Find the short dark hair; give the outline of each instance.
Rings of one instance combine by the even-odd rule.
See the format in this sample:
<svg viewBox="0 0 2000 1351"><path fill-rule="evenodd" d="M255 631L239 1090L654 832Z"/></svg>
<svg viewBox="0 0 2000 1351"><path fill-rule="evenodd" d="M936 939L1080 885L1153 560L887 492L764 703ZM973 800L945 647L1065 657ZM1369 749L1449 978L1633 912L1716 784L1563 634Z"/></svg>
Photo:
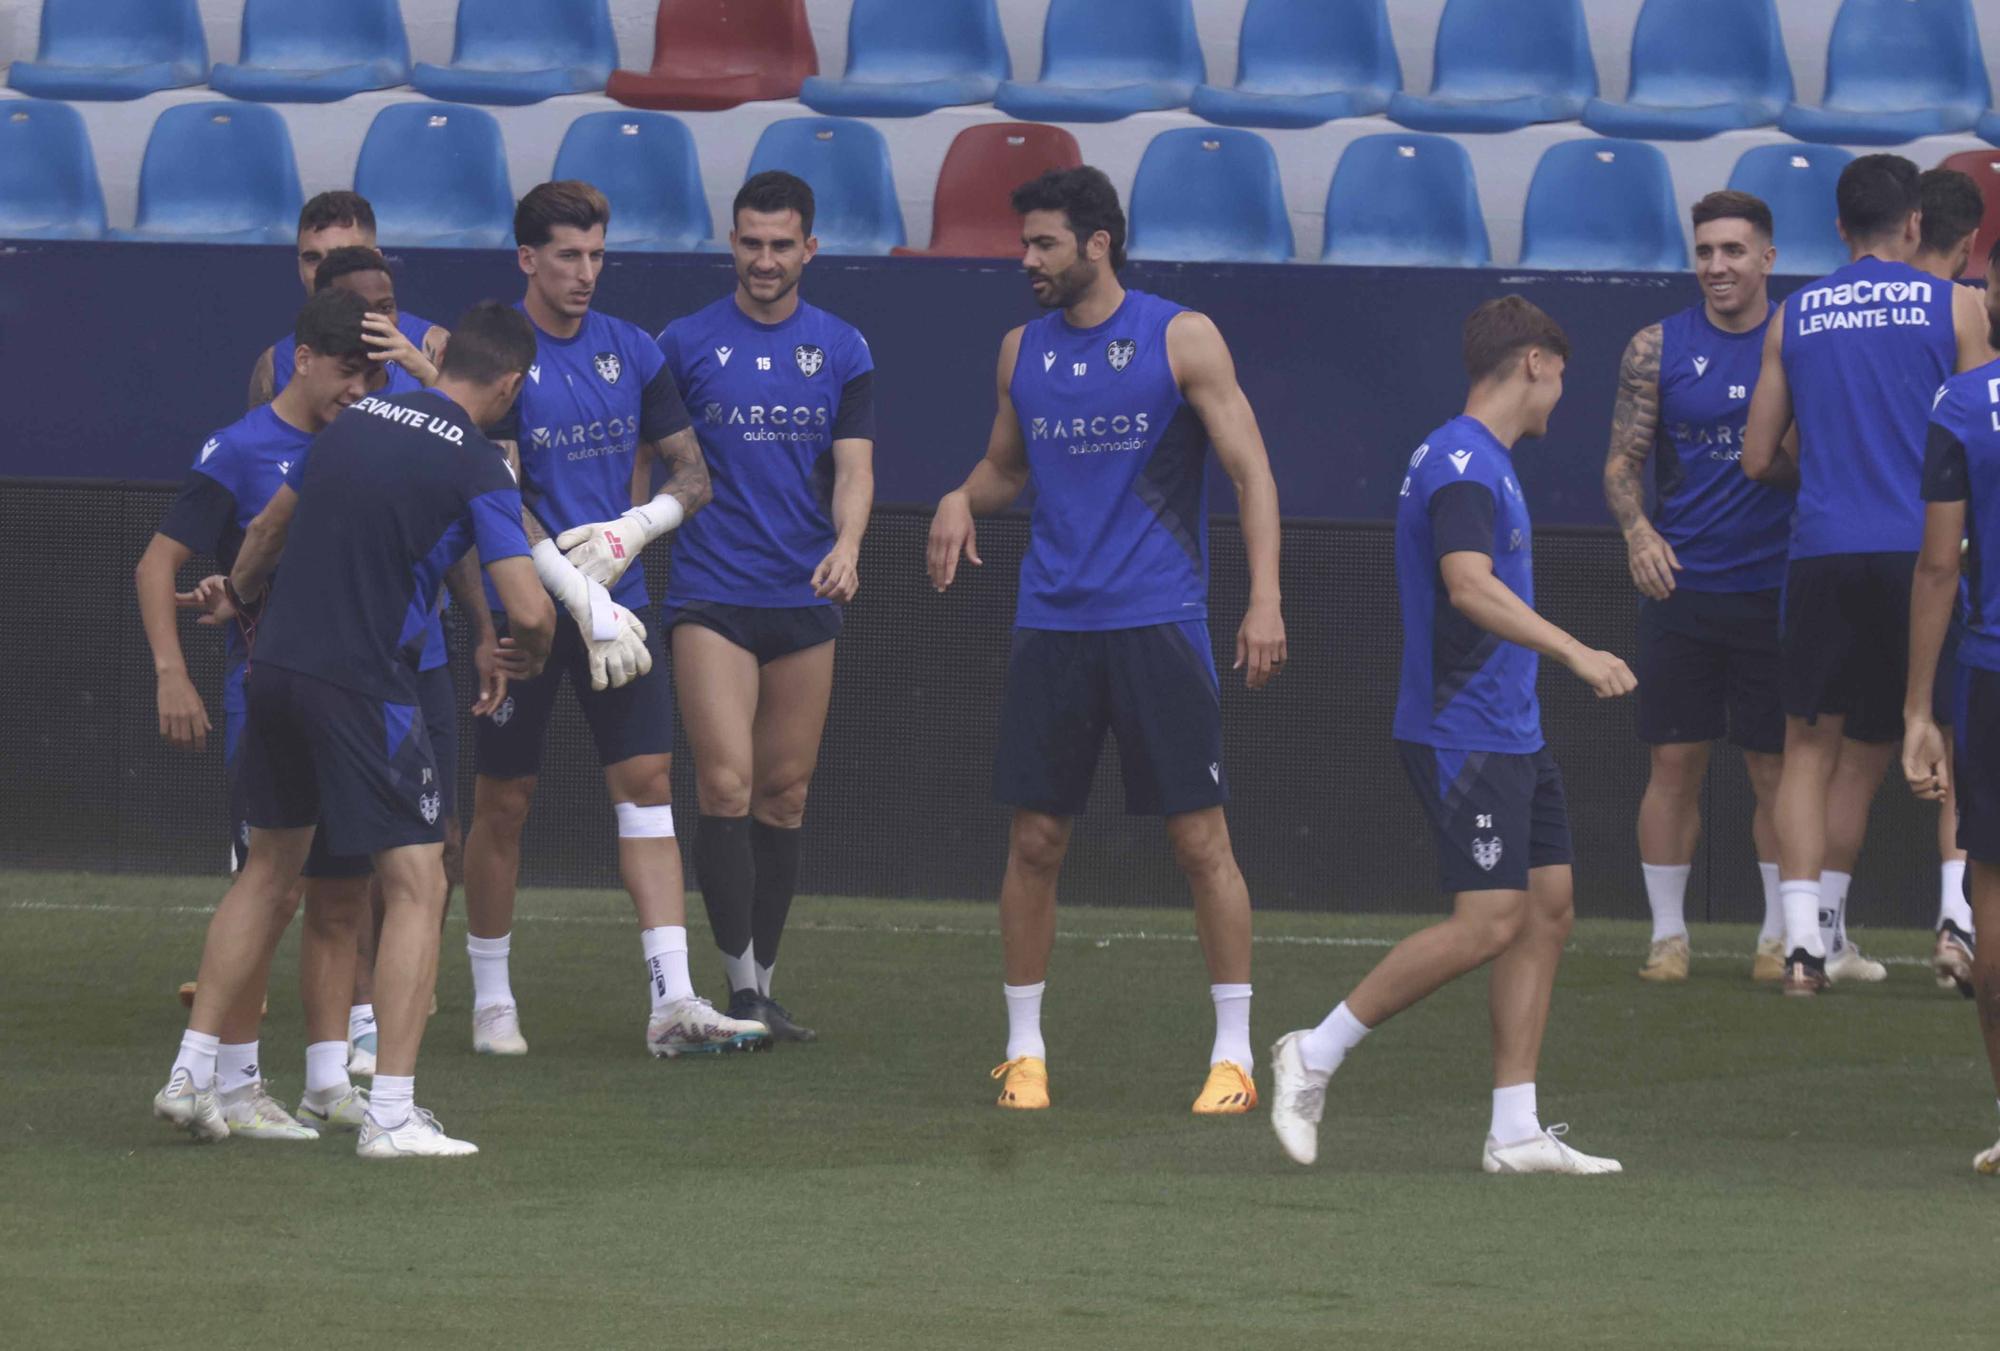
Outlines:
<svg viewBox="0 0 2000 1351"><path fill-rule="evenodd" d="M1952 249L1980 227L1984 214L1984 202L1976 181L1965 172L1941 167L1923 172L1919 177L1921 212L1921 246L1926 252L1940 254Z"/></svg>
<svg viewBox="0 0 2000 1351"><path fill-rule="evenodd" d="M337 226L352 226L374 235L378 226L370 201L358 193L346 190L336 190L321 193L306 201L301 210L298 223L298 233L302 235Z"/></svg>
<svg viewBox="0 0 2000 1351"><path fill-rule="evenodd" d="M1838 218L1850 241L1870 240L1900 226L1910 213L1921 209L1922 199L1919 170L1913 162L1899 155L1880 153L1857 157L1844 168L1837 183Z"/></svg>
<svg viewBox="0 0 2000 1351"><path fill-rule="evenodd" d="M1539 348L1566 360L1569 354L1569 343L1563 330L1546 312L1516 293L1485 301L1474 310L1464 324L1463 353L1467 373L1474 384L1496 375L1515 355L1528 348Z"/></svg>
<svg viewBox="0 0 2000 1351"><path fill-rule="evenodd" d="M554 227L568 226L585 231L597 226L608 226L611 215L610 205L603 193L591 184L578 180L557 180L535 186L517 205L514 221L516 244L533 247L549 244Z"/></svg>
<svg viewBox="0 0 2000 1351"><path fill-rule="evenodd" d="M1694 204L1691 215L1694 229L1719 219L1741 219L1747 221L1767 239L1774 235L1774 223L1770 208L1763 200L1749 193L1732 190L1722 190L1709 193Z"/></svg>
<svg viewBox="0 0 2000 1351"><path fill-rule="evenodd" d="M316 292L327 288L342 277L364 271L380 271L389 275L390 268L386 258L379 250L365 246L344 246L330 251L315 269L314 288Z"/></svg>
<svg viewBox="0 0 2000 1351"><path fill-rule="evenodd" d="M1011 208L1021 216L1040 209L1064 212L1080 250L1089 237L1101 230L1107 232L1111 240L1110 261L1114 272L1125 264L1126 220L1115 188L1102 170L1087 165L1073 168L1051 170L1015 189L1011 196Z"/></svg>
<svg viewBox="0 0 2000 1351"><path fill-rule="evenodd" d="M364 318L369 312L364 301L352 292L337 288L316 291L306 302L295 321L294 336L297 346L308 348L316 354L342 360L368 356L371 350L364 338Z"/></svg>
<svg viewBox="0 0 2000 1351"><path fill-rule="evenodd" d="M484 301L464 313L453 326L440 369L440 377L451 377L476 385L492 384L510 374L524 374L535 361L537 345L534 331L526 317L518 309L498 301Z"/></svg>
<svg viewBox="0 0 2000 1351"><path fill-rule="evenodd" d="M750 177L738 191L732 204L731 227L735 227L738 214L746 209L762 213L778 213L788 210L796 211L800 217L803 236L811 237L815 213L815 198L811 186L798 176L779 170L768 170Z"/></svg>

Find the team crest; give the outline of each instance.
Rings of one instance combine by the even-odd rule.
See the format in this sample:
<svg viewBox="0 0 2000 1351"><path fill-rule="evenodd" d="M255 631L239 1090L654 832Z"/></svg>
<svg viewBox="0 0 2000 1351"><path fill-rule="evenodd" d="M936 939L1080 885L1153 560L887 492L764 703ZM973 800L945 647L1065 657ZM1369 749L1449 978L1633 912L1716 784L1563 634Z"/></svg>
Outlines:
<svg viewBox="0 0 2000 1351"><path fill-rule="evenodd" d="M435 824L438 818L441 807L441 796L437 791L420 795L418 806L426 824Z"/></svg>
<svg viewBox="0 0 2000 1351"><path fill-rule="evenodd" d="M1136 341L1125 338L1112 339L1107 345L1106 354L1107 358L1114 371L1122 372L1132 359L1136 351Z"/></svg>
<svg viewBox="0 0 2000 1351"><path fill-rule="evenodd" d="M622 373L622 367L618 354L611 352L597 354L594 358L594 365L597 372L606 383L614 385L618 383Z"/></svg>
<svg viewBox="0 0 2000 1351"><path fill-rule="evenodd" d="M1483 871L1491 872L1495 867L1502 856L1503 848L1501 839L1496 836L1485 839L1475 837L1472 843L1472 852L1474 860Z"/></svg>
<svg viewBox="0 0 2000 1351"><path fill-rule="evenodd" d="M500 706L490 715L495 727L503 726L512 719L515 709L515 699L510 695L505 698Z"/></svg>
<svg viewBox="0 0 2000 1351"><path fill-rule="evenodd" d="M794 354L796 363L802 374L809 378L817 374L824 364L825 354L822 348L816 345L804 344L795 347Z"/></svg>

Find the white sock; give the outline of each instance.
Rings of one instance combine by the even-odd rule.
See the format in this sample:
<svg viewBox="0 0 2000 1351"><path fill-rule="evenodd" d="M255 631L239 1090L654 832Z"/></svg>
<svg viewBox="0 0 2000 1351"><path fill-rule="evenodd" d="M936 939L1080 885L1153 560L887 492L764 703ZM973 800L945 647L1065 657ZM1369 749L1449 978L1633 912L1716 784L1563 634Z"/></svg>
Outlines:
<svg viewBox="0 0 2000 1351"><path fill-rule="evenodd" d="M173 1067L174 1073L184 1069L189 1072L194 1086L198 1091L211 1087L215 1078L219 1047L219 1036L199 1033L190 1029L185 1031Z"/></svg>
<svg viewBox="0 0 2000 1351"><path fill-rule="evenodd" d="M757 978L757 989L760 995L769 998L770 994L774 965L764 965L760 963L756 966Z"/></svg>
<svg viewBox="0 0 2000 1351"><path fill-rule="evenodd" d="M1820 904L1820 882L1816 879L1782 880L1779 890L1784 919L1784 946L1787 959L1793 951L1803 950L1810 956L1824 959L1826 951L1819 926Z"/></svg>
<svg viewBox="0 0 2000 1351"><path fill-rule="evenodd" d="M1248 1074L1254 1069L1254 1058L1250 1038L1250 1015L1252 987L1249 983L1235 984L1211 984L1210 990L1215 1012L1216 1028L1211 1054L1211 1065L1223 1061L1234 1061Z"/></svg>
<svg viewBox="0 0 2000 1351"><path fill-rule="evenodd" d="M378 1126L386 1130L394 1130L407 1122L412 1113L414 1092L414 1076L389 1076L377 1075L371 1086L368 1117Z"/></svg>
<svg viewBox="0 0 2000 1351"><path fill-rule="evenodd" d="M258 1041L245 1043L219 1045L216 1072L217 1092L229 1093L247 1088L258 1082Z"/></svg>
<svg viewBox="0 0 2000 1351"><path fill-rule="evenodd" d="M1967 865L1964 859L1945 861L1941 863L1939 926L1948 920L1969 936L1974 933L1971 908L1964 895L1963 880Z"/></svg>
<svg viewBox="0 0 2000 1351"><path fill-rule="evenodd" d="M1780 899L1780 872L1778 863L1760 861L1758 867L1760 874L1764 899L1764 918L1758 941L1783 940L1785 929L1784 913Z"/></svg>
<svg viewBox="0 0 2000 1351"><path fill-rule="evenodd" d="M1046 985L1046 981L1022 986L1002 985L1008 1014L1009 1032L1005 1058L1010 1061L1025 1056L1046 1059L1046 1050L1040 1027L1041 1004Z"/></svg>
<svg viewBox="0 0 2000 1351"><path fill-rule="evenodd" d="M348 1037L349 1042L358 1041L362 1036L378 1033L378 1028L373 1003L354 1004L350 1009Z"/></svg>
<svg viewBox="0 0 2000 1351"><path fill-rule="evenodd" d="M758 970L751 947L747 944L744 952L734 956L723 954L726 979L732 994L739 990L760 990Z"/></svg>
<svg viewBox="0 0 2000 1351"><path fill-rule="evenodd" d="M687 931L683 925L670 925L644 929L641 933L643 951L648 971L649 989L654 1010L694 996L689 967Z"/></svg>
<svg viewBox="0 0 2000 1351"><path fill-rule="evenodd" d="M348 1042L336 1040L307 1044L306 1051L305 1090L312 1094L342 1096L352 1087L347 1071Z"/></svg>
<svg viewBox="0 0 2000 1351"><path fill-rule="evenodd" d="M1641 863L1645 887L1652 916L1652 941L1656 943L1668 938L1687 935L1685 916L1685 896L1692 865L1655 865Z"/></svg>
<svg viewBox="0 0 2000 1351"><path fill-rule="evenodd" d="M1530 1082L1494 1089L1492 1096L1492 1111L1489 1135L1496 1144L1504 1146L1523 1142L1541 1134L1542 1128L1538 1118L1535 1083Z"/></svg>
<svg viewBox="0 0 2000 1351"><path fill-rule="evenodd" d="M1820 898L1817 913L1817 921L1821 939L1828 955L1838 953L1846 944L1845 907L1851 875L1845 872L1823 870L1820 877Z"/></svg>
<svg viewBox="0 0 2000 1351"><path fill-rule="evenodd" d="M1329 1076L1342 1062L1346 1054L1366 1036L1370 1029L1363 1025L1343 1001L1303 1038L1300 1045L1302 1059L1309 1072Z"/></svg>
<svg viewBox="0 0 2000 1351"><path fill-rule="evenodd" d="M509 971L511 933L495 938L481 938L468 933L466 943L474 989L473 1003L475 1010L500 1005L510 1005L516 1002L511 990Z"/></svg>

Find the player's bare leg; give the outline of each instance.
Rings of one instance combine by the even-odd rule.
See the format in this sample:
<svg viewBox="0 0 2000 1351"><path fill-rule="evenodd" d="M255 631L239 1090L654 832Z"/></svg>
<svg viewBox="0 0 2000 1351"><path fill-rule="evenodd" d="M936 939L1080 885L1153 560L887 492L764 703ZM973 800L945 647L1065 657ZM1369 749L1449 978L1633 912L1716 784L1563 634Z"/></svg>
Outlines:
<svg viewBox="0 0 2000 1351"><path fill-rule="evenodd" d="M1574 922L1572 867L1563 865L1531 869L1521 927L1513 943L1492 962L1489 1007L1492 1026L1495 1089L1534 1083L1551 1002L1556 972Z"/></svg>
<svg viewBox="0 0 2000 1351"><path fill-rule="evenodd" d="M1745 751L1744 760L1755 802L1752 819L1752 837L1758 863L1764 903L1764 917L1751 970L1754 981L1773 983L1782 980L1784 965L1783 939L1784 921L1779 896L1780 874L1778 840L1775 811L1779 785L1782 776L1783 760L1782 754Z"/></svg>
<svg viewBox="0 0 2000 1351"><path fill-rule="evenodd" d="M1988 943L1975 956L1971 965L1981 1032L1997 1094L2000 1095L2000 945ZM2000 933L2000 866L1974 859L1968 862L1968 875L1971 881L1971 906L1976 927L1990 934ZM2000 1142L1975 1158L1975 1167L1984 1174L2000 1175Z"/></svg>
<svg viewBox="0 0 2000 1351"><path fill-rule="evenodd" d="M1016 808L1010 825L1008 858L999 899L1004 979L1009 1031L1005 1060L992 1074L1003 1083L999 1106L1033 1111L1049 1105L1046 1047L1041 1032L1041 1004L1054 941L1057 885L1072 833L1071 818Z"/></svg>
<svg viewBox="0 0 2000 1351"><path fill-rule="evenodd" d="M1957 779L1953 757L1956 752L1947 727L1945 744L1947 769L1946 794L1939 811L1938 832L1940 859L1940 902L1932 964L1938 987L1953 990L1968 998L1976 997L1973 974L1976 927L1964 887L1968 866L1966 853L1957 846Z"/></svg>
<svg viewBox="0 0 2000 1351"><path fill-rule="evenodd" d="M1654 982L1683 982L1689 973L1690 953L1685 917L1685 894L1701 827L1700 796L1710 759L1710 745L1706 741L1651 745L1649 778L1638 813L1638 844L1652 924L1649 954L1639 977Z"/></svg>
<svg viewBox="0 0 2000 1351"><path fill-rule="evenodd" d="M364 939L372 950L371 896L376 886L372 875L313 879L307 883L300 952L300 985L306 1025L306 1080L297 1118L314 1129L358 1128L368 1097L351 1083L348 1066L351 998L358 982L359 952Z"/></svg>
<svg viewBox="0 0 2000 1351"><path fill-rule="evenodd" d="M1258 1101L1253 1079L1254 1057L1250 1041L1251 979L1251 906L1246 883L1234 856L1224 811L1220 806L1169 816L1165 821L1173 854L1192 892L1196 925L1207 966L1216 1021L1207 1080L1193 1106L1198 1115L1234 1115L1249 1111Z"/></svg>
<svg viewBox="0 0 2000 1351"><path fill-rule="evenodd" d="M507 778L476 776L472 825L465 844L465 905L473 984L473 1042L476 1053L523 1055L528 1046L521 1034L516 1003L511 988L508 958L515 910L522 836L538 781L534 775Z"/></svg>
<svg viewBox="0 0 2000 1351"><path fill-rule="evenodd" d="M771 997L773 972L797 885L799 842L810 784L817 764L832 688L835 644L830 641L773 660L760 668L758 701L752 729L754 776L749 806L751 846L756 868L750 921L760 1004L740 1015L766 1022L777 1037L808 1042L817 1036Z"/></svg>
<svg viewBox="0 0 2000 1351"><path fill-rule="evenodd" d="M754 901L755 865L749 837L752 781L755 770L753 730L760 697L759 672L754 655L710 628L685 622L672 630L675 685L681 716L694 755L700 822L696 830L694 857L698 880L714 940L723 960L732 1010L738 1005L737 992L755 993L758 987L751 923Z"/></svg>
<svg viewBox="0 0 2000 1351"><path fill-rule="evenodd" d="M1821 939L1828 952L1827 975L1833 982L1876 982L1887 978L1886 966L1863 957L1846 934L1847 891L1865 839L1870 810L1883 776L1899 747L1893 743L1864 743L1843 737L1838 761L1828 791L1827 845L1821 876L1820 921Z"/></svg>
<svg viewBox="0 0 2000 1351"><path fill-rule="evenodd" d="M1775 812L1780 854L1780 893L1785 919L1785 994L1812 997L1826 987L1826 949L1820 933L1821 879L1827 852L1829 791L1842 751L1842 717L1822 714L1815 722L1788 715L1784 759Z"/></svg>

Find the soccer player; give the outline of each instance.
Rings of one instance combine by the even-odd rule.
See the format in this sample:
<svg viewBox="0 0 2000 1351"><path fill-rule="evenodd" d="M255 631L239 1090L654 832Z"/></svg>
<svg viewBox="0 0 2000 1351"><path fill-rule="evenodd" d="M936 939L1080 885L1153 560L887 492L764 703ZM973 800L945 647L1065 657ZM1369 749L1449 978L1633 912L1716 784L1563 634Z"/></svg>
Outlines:
<svg viewBox="0 0 2000 1351"><path fill-rule="evenodd" d="M492 433L520 475L530 515L524 518L538 574L563 607L550 660L538 678L514 684L505 703L475 726L476 794L466 853L467 946L474 986L473 1047L480 1053L517 1055L526 1053L508 966L522 832L532 802L545 731L566 674L592 732L617 820L620 871L638 917L651 1001L645 1046L657 1057L747 1049L769 1044L763 1023L727 1018L695 994L689 975L683 882L669 789L673 702L669 669L655 660L659 626L639 619L649 606L642 568L617 573L610 587L589 579L560 551L557 535L574 550L594 540L622 564L708 502L711 487L699 444L658 345L641 329L591 309L604 260L609 204L589 183L557 180L534 188L519 202L514 227L527 294L518 307L530 320L538 348L516 406ZM657 496L649 492L654 461L666 463L668 478Z"/></svg>
<svg viewBox="0 0 2000 1351"><path fill-rule="evenodd" d="M336 855L370 854L388 904L378 968L379 1066L355 1151L367 1159L473 1155L476 1146L448 1136L432 1114L414 1105L414 1071L434 981L444 892L437 764L417 706L416 666L425 615L434 612L443 578L474 545L511 618L502 670L525 678L546 658L554 612L527 557L519 494L511 470L480 431L509 407L536 353L532 333L518 313L488 302L461 318L436 389L390 398L371 396L335 419L249 527L226 585L227 606L251 630L254 653L242 769L253 828L248 859L211 925L193 1021L157 1110L183 1113L198 1138L220 1138L212 1101L204 1103L211 1053L199 1030L206 1004L234 995L248 966L245 938L295 879L320 825ZM281 552L289 564L271 578Z"/></svg>
<svg viewBox="0 0 2000 1351"><path fill-rule="evenodd" d="M1876 978L1850 942L1834 946L1843 924L1845 880L1856 859L1829 830L1830 783L1841 761L1873 790L1901 740L1911 574L1922 533L1920 484L1926 417L1939 385L1957 368L1979 364L1985 347L1983 311L1975 293L1919 271L1907 262L1920 243L1921 191L1917 167L1899 156L1874 153L1847 164L1837 184L1838 224L1854 260L1781 304L1768 329L1740 465L1751 478L1767 482L1799 481L1784 595L1782 642L1786 737L1776 816L1780 852L1786 995L1812 997L1841 975ZM1796 419L1799 440L1796 462L1779 444Z"/></svg>
<svg viewBox="0 0 2000 1351"><path fill-rule="evenodd" d="M1008 1033L1000 1107L1036 1110L1050 1105L1040 1006L1054 937L1056 887L1075 815L1085 807L1106 728L1118 738L1127 813L1164 816L1174 857L1191 885L1217 1023L1208 1076L1192 1108L1198 1114L1244 1114L1257 1104L1249 1030L1251 921L1248 891L1229 842L1217 674L1207 624L1207 450L1211 444L1237 492L1251 579L1249 607L1236 636L1236 663L1256 690L1282 670L1287 650L1279 600L1279 502L1261 435L1223 339L1208 317L1120 284L1126 222L1114 188L1098 168L1055 170L1015 190L1011 205L1022 216L1023 264L1044 316L1005 334L998 359L998 409L984 460L937 507L928 543L928 575L940 592L952 584L960 559L980 565L973 519L1007 509L1030 483L1036 489L994 768L996 797L1014 808L1000 904Z"/></svg>
<svg viewBox="0 0 2000 1351"><path fill-rule="evenodd" d="M714 497L676 533L663 618L672 632L674 679L695 758L701 817L694 853L698 881L731 989L729 1016L764 1023L778 1040L809 1041L816 1035L770 996L772 973L796 884L801 823L829 703L841 609L858 591L858 554L873 500L872 359L858 330L800 298L798 282L816 249L813 190L792 174L775 171L753 176L732 205L731 245L738 279L733 294L667 326L658 342L688 408L706 410L696 426ZM586 577L606 582L618 560L584 558L605 535L570 551Z"/></svg>
<svg viewBox="0 0 2000 1351"><path fill-rule="evenodd" d="M1303 1165L1315 1161L1327 1083L1348 1053L1376 1026L1464 974L1490 962L1494 1093L1481 1166L1489 1173L1616 1174L1619 1163L1581 1153L1539 1122L1535 1079L1556 971L1574 916L1571 841L1562 776L1543 739L1536 688L1539 654L1558 659L1603 699L1631 692L1635 676L1614 653L1590 649L1533 610L1532 528L1512 457L1520 440L1544 435L1561 393L1569 343L1557 323L1531 303L1511 294L1481 304L1464 325L1464 359L1471 385L1463 414L1430 433L1411 458L1397 514L1396 557L1404 636L1401 684L1393 732L1408 775L1434 828L1443 890L1454 898L1452 916L1401 941L1317 1027L1288 1033L1274 1045L1272 1125L1286 1154Z"/></svg>
<svg viewBox="0 0 2000 1351"><path fill-rule="evenodd" d="M1606 500L1626 539L1630 572L1639 592L1637 729L1650 751L1650 775L1638 816L1639 849L1652 924L1652 942L1640 977L1650 981L1685 981L1691 963L1684 898L1700 828L1700 793L1713 741L1726 736L1743 751L1756 802L1751 824L1766 907L1752 975L1773 981L1783 973L1776 834L1771 818L1784 735L1777 636L1792 493L1745 479L1736 466L1771 311L1766 282L1776 259L1769 207L1753 195L1724 190L1704 197L1693 207L1695 270L1703 300L1635 334L1623 356L1604 480ZM1657 517L1645 515L1644 467L1656 452Z"/></svg>
<svg viewBox="0 0 2000 1351"><path fill-rule="evenodd" d="M1994 360L1947 380L1930 415L1922 491L1926 502L1923 541L1912 584L1903 766L1907 780L1919 796L1941 802L1956 776L1957 842L1967 852L1972 917L1986 934L2000 932L2000 584L1985 560L2000 548L2000 363ZM2000 955L1991 943L1966 963L1980 1012L1980 1026L1996 1090L2000 1093ZM1930 704L1940 652L1952 623L1962 621L1955 727L1956 753L1950 755ZM2000 247L1988 258L1985 312L1992 346L2000 349ZM2000 1142L1976 1155L1973 1167L1982 1174L2000 1175ZM1969 561L1970 596L1961 602L1961 551Z"/></svg>

